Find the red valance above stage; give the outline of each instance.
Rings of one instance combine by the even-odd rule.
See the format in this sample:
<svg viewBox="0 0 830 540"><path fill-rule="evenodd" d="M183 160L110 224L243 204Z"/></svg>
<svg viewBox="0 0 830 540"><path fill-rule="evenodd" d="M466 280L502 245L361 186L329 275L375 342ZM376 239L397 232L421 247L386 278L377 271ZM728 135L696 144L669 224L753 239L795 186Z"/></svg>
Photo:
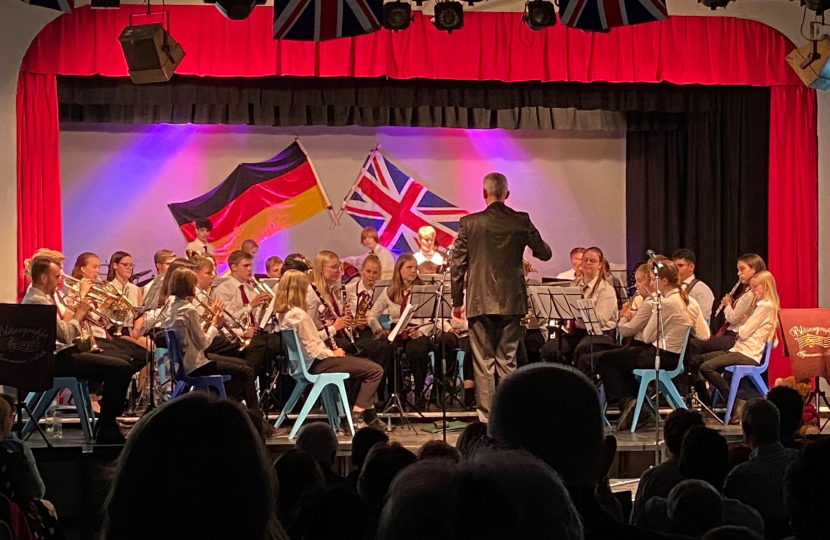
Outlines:
<svg viewBox="0 0 830 540"><path fill-rule="evenodd" d="M246 21L228 21L212 6L168 6L171 33L187 53L177 70L179 74L218 77L308 76L417 78L463 80L604 82L766 86L771 88L769 167L769 267L776 276L783 307L816 307L818 298L817 181L817 140L815 91L806 88L784 60L793 45L776 30L755 21L725 17L671 17L665 21L615 29L606 34L589 34L559 25L534 33L521 23L521 13L465 13L464 27L450 34L437 31L426 17L417 12L409 29L397 33L384 30L368 35L322 43L276 41L271 38L272 8L257 7ZM94 10L84 7L53 21L36 38L23 61L18 89L18 156L19 258L27 257L37 246L60 247L60 214L40 212L32 193L59 193L57 97L54 90L54 75L127 76L127 69L117 37L130 22L130 15L143 13L143 6L124 5L119 10ZM769 377L785 376L790 366L776 361ZM158 21L136 16L133 24Z"/></svg>

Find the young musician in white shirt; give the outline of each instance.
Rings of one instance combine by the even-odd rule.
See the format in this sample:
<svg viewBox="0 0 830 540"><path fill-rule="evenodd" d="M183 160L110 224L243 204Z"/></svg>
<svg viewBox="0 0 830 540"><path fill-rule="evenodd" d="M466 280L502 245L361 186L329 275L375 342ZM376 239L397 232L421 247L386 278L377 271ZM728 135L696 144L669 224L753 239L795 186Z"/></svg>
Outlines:
<svg viewBox="0 0 830 540"><path fill-rule="evenodd" d="M570 252L570 259L572 266L572 268L557 275L557 279L566 280L576 280L581 272L581 266L583 254L586 250L582 247L575 247Z"/></svg>
<svg viewBox="0 0 830 540"><path fill-rule="evenodd" d="M146 310L155 309L159 307L158 301L162 283L169 266L177 257L171 250L163 249L156 252L154 256L154 263L156 270L156 275L151 282L146 285L143 289L144 302L143 305Z"/></svg>
<svg viewBox="0 0 830 540"><path fill-rule="evenodd" d="M584 322L578 317L572 331L562 336L561 343L559 337L551 338L542 348L540 352L544 361L570 364L586 350L590 351L591 344L608 343L615 343L611 333L617 325L618 303L617 295L612 285L604 279L602 270L604 258L602 251L597 247L587 248L582 259L582 276L570 285L579 288L582 292L582 297L593 301L595 313L604 334L597 336L589 336Z"/></svg>
<svg viewBox="0 0 830 540"><path fill-rule="evenodd" d="M229 315L225 314L226 324L240 339L251 339L250 344L246 349L245 358L257 374L264 373L270 366L270 362L279 351L275 350L276 345L270 346L268 333L255 334L259 320L271 299L270 294L257 292L251 282L252 272L252 256L243 250L236 250L229 255L228 262L230 276L213 290L213 298L222 301ZM245 330L241 329L238 324L244 325Z"/></svg>
<svg viewBox="0 0 830 540"><path fill-rule="evenodd" d="M376 337L385 339L391 330L385 330L379 321L379 316L383 314L389 314L390 328L394 328L400 318L402 313L409 302L413 286L423 284L417 273L417 265L414 255L404 254L397 259L391 283L380 295L376 295L373 305L368 315L368 323ZM395 342L404 348L407 359L414 372L414 390L416 399L422 400L427 372L429 364L430 339L420 333L418 327L412 327L401 331ZM424 322L418 319L412 319L409 324L416 325Z"/></svg>
<svg viewBox="0 0 830 540"><path fill-rule="evenodd" d="M749 292L744 294L750 295L752 300L748 316L740 326L735 344L727 351L717 351L693 357L690 366L693 376L700 374L696 379L696 387L701 398L706 403L710 402L709 393L702 384L703 378L719 391L724 400L729 395L730 382L720 374L727 366L740 365L760 365L766 344L775 339L780 304L774 277L770 272L763 270L754 274L749 281ZM743 400L747 397L742 390L738 392L738 399Z"/></svg>
<svg viewBox="0 0 830 540"><path fill-rule="evenodd" d="M324 250L319 252L312 263L311 283L307 292L306 302L308 306L308 313L319 330L324 330L334 339L338 346L352 355L369 359L382 367L386 366L392 353L392 347L388 342L372 339L371 335L366 339L362 339L356 328L352 328L352 318L354 314L348 301L344 302L344 295L348 298L348 290L343 288L341 279L343 266L338 256L333 252ZM374 279L370 284L374 287ZM366 278L361 278L361 283Z"/></svg>
<svg viewBox="0 0 830 540"><path fill-rule="evenodd" d="M703 311L705 320L710 320L714 302L714 295L708 285L695 277L695 273L696 257L694 252L688 249L678 249L672 255L672 260L678 269L682 286L689 296L695 299Z"/></svg>
<svg viewBox="0 0 830 540"><path fill-rule="evenodd" d="M255 377L253 369L245 360L205 352L219 333L219 328L224 318L223 311L224 305L221 299L212 300L209 308L213 314L207 332L203 328L204 319L193 304L196 293L196 274L190 268L177 268L172 274L169 281L169 292L172 298L167 314L161 324L163 328L175 330L183 354L182 362L185 370L189 376L228 375L232 378L225 383L226 392L229 396L245 402L248 408L259 414L260 410L254 381Z"/></svg>
<svg viewBox="0 0 830 540"><path fill-rule="evenodd" d="M368 252L358 256L347 257L342 260L357 267L362 267L362 264L366 257L373 255L378 258L381 269L379 279L387 280L391 279L394 268L395 260L391 252L379 243L379 238L377 230L373 227L365 227L361 232L360 241L362 245L368 248Z"/></svg>
<svg viewBox="0 0 830 540"><path fill-rule="evenodd" d="M737 263L738 282L735 294L725 294L719 305L724 307L723 313L725 317L725 322L716 335L706 340L693 339L690 343L692 356L711 352L728 350L735 345L741 326L748 316L754 306L754 297L749 291L749 283L753 276L762 271L766 270L766 264L760 256L750 253L740 257Z"/></svg>
<svg viewBox="0 0 830 540"><path fill-rule="evenodd" d="M141 289L130 281L134 270L134 264L130 254L122 251L116 251L110 258L107 276L107 281L109 286L127 300L126 305L116 309L110 308L106 314L124 323L120 337L130 340L141 346L149 349L149 341L142 335L143 319L139 313L133 308L137 306L142 306L144 301Z"/></svg>
<svg viewBox="0 0 830 540"><path fill-rule="evenodd" d="M295 329L308 371L313 374L332 372L345 372L350 374L350 381L355 381L360 385L352 409L359 423L371 425L380 423L374 408L377 397L377 388L382 378L383 370L380 366L368 360L346 355L343 349L333 345L328 335L317 329L314 322L307 312L306 298L309 286L308 276L298 270L288 270L282 277L277 287L274 307L280 330ZM299 368L292 367L292 371Z"/></svg>
<svg viewBox="0 0 830 540"><path fill-rule="evenodd" d="M658 269L656 286L662 298L662 335L658 335L659 321L657 308L653 309L650 317L643 331L643 340L647 345L640 347L629 347L621 350L609 351L595 357L595 368L599 373L605 388L606 398L609 404L618 403L621 411L618 430L630 428L639 385L631 372L635 369L653 368L656 351L660 347L661 369L672 371L677 366L687 331L695 332L699 317L699 307L689 308L690 304L689 298L681 287L677 268L671 261L665 260ZM649 419L641 416L641 421Z"/></svg>
<svg viewBox="0 0 830 540"><path fill-rule="evenodd" d="M215 277L215 266L211 257L195 256L186 267L191 267L196 275L196 286L193 304L199 314L204 315L206 306L210 307L213 301L211 298L212 284ZM205 351L206 354L218 354L224 356L244 359L246 351L240 349L240 343L236 336L224 323L220 331Z"/></svg>
<svg viewBox="0 0 830 540"><path fill-rule="evenodd" d="M418 236L419 252L413 253L418 265L426 261L430 261L438 266L444 265L444 255L437 250L435 242L436 240L436 232L434 228L430 226L422 226L418 231Z"/></svg>
<svg viewBox="0 0 830 540"><path fill-rule="evenodd" d="M209 236L213 228L211 221L205 218L196 220L195 224L196 230L196 239L187 244L186 249L186 257L189 258L194 254L209 255L214 255L215 251L214 246L208 243Z"/></svg>

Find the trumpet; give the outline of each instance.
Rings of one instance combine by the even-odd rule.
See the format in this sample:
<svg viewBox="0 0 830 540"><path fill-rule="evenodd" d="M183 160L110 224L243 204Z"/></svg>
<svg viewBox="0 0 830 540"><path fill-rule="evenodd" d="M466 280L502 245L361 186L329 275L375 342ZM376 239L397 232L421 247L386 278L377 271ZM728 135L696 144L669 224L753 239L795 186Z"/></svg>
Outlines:
<svg viewBox="0 0 830 540"><path fill-rule="evenodd" d="M532 265L530 262L523 258L522 261L525 274L538 272L537 271Z"/></svg>
<svg viewBox="0 0 830 540"><path fill-rule="evenodd" d="M275 295L273 290L265 284L261 282L252 276L250 280L255 290L259 294L266 294L269 298L273 299L274 295Z"/></svg>

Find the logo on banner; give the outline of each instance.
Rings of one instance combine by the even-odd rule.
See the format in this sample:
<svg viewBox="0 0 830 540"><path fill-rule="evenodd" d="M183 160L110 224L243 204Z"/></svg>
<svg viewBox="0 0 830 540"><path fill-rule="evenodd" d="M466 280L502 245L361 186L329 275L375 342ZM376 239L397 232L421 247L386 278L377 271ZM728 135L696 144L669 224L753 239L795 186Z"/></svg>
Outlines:
<svg viewBox="0 0 830 540"><path fill-rule="evenodd" d="M813 327L795 326L789 329L789 333L797 344L798 348L796 355L801 358L820 357L825 357L830 356L830 328L817 326Z"/></svg>

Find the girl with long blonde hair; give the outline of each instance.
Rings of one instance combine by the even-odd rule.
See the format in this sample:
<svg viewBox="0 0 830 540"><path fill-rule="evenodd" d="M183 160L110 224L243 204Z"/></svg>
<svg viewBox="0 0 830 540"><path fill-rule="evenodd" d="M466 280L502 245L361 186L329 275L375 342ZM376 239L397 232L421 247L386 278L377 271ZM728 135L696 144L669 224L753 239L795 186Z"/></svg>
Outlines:
<svg viewBox="0 0 830 540"><path fill-rule="evenodd" d="M275 295L274 308L280 330L295 329L299 340L299 345L306 367L310 373L343 372L349 373L351 380L356 380L359 384L358 393L352 408L357 423L367 425L380 424L373 405L377 400L377 388L383 376L383 369L377 364L369 360L346 355L345 351L339 347L333 348L324 342L321 335L307 311L308 305L306 298L309 285L308 277L302 272L295 270L289 270L282 275L277 287Z"/></svg>
<svg viewBox="0 0 830 540"><path fill-rule="evenodd" d="M735 344L727 351L717 351L693 357L690 366L692 374L696 376L696 386L699 394L709 392L705 387L704 380L720 392L721 396L729 396L729 381L721 375L726 367L736 365L760 365L767 345L774 346L780 305L775 279L769 271L763 270L756 273L748 280L749 290L743 294L751 295L751 299L748 317L740 326ZM742 401L747 398L746 394L739 390L737 398ZM739 405L735 410L738 412L743 408ZM733 419L724 419L728 422Z"/></svg>

